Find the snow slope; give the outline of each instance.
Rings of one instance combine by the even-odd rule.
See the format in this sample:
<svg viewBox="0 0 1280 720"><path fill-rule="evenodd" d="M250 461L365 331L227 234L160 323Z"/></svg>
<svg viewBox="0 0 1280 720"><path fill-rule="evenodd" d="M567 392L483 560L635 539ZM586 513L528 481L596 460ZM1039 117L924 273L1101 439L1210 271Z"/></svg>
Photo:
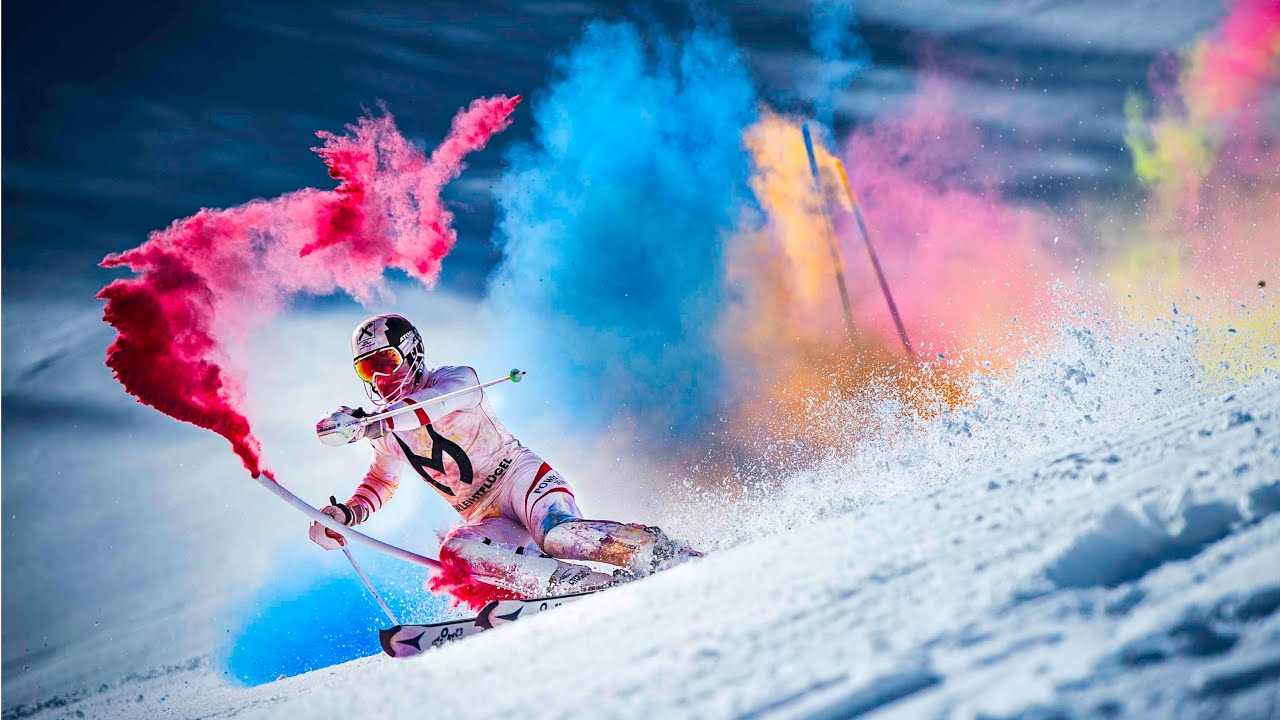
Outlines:
<svg viewBox="0 0 1280 720"><path fill-rule="evenodd" d="M905 421L892 407L879 410L899 423L897 438L864 444L782 480L754 500L698 511L727 546L702 560L406 662L374 657L251 689L227 689L191 667L123 684L52 707L15 709L8 716L167 717L849 717L872 713L879 717L1280 717L1280 379L1271 374L1239 387L1205 373L1173 340L1128 343L1073 330L1048 360L1031 360L1010 380L990 384L976 406L933 420Z"/></svg>

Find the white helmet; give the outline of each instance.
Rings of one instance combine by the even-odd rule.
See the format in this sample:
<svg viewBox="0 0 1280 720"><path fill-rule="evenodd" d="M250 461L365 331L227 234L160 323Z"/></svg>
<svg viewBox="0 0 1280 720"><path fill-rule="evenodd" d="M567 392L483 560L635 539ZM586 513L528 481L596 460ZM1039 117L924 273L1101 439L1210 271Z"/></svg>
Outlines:
<svg viewBox="0 0 1280 720"><path fill-rule="evenodd" d="M396 314L380 314L367 319L359 324L353 333L351 343L352 358L357 374L363 382L366 393L375 403L390 403L400 399L419 384L425 371L424 346L418 330L405 318ZM379 392L373 382L375 375L392 373L407 362L410 371L395 391L384 397Z"/></svg>

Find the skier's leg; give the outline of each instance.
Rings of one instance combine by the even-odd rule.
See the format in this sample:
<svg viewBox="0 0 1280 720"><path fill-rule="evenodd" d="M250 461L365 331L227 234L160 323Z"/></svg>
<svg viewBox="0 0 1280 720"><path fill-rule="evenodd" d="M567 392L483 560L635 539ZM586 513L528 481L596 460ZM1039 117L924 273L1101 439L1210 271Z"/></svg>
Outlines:
<svg viewBox="0 0 1280 720"><path fill-rule="evenodd" d="M608 586L615 581L612 575L594 572L586 567L564 562L542 554L525 529L517 522L505 517L495 517L455 528L446 536L441 548L441 556L462 562L475 580L527 597L535 597L593 590Z"/></svg>
<svg viewBox="0 0 1280 720"><path fill-rule="evenodd" d="M639 578L702 555L684 543L671 539L659 527L600 520L590 520L578 518L560 522L546 532L540 545L546 553L558 558L595 561L623 567Z"/></svg>
<svg viewBox="0 0 1280 720"><path fill-rule="evenodd" d="M506 512L518 518L540 548L546 553L556 558L600 562L624 568L640 577L701 555L684 544L671 540L659 528L611 521L583 519L571 489L561 475L544 462L539 461L534 471L532 462L517 463L510 487Z"/></svg>

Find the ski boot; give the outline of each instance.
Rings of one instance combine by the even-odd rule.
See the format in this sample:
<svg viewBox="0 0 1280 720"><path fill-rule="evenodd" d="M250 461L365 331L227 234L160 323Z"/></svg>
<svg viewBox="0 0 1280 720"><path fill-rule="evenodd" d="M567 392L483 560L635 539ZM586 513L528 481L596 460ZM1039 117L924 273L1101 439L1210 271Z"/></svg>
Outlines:
<svg viewBox="0 0 1280 720"><path fill-rule="evenodd" d="M652 552L646 574L650 574L671 568L695 558L702 557L703 553L695 550L685 542L671 539L658 526L644 526L644 530L654 536L656 540Z"/></svg>

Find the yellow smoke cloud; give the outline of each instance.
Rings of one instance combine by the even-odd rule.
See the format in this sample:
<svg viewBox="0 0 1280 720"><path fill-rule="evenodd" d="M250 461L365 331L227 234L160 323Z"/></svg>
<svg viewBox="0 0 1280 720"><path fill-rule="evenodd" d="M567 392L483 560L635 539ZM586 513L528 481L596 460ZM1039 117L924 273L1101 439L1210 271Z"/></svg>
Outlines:
<svg viewBox="0 0 1280 720"><path fill-rule="evenodd" d="M1213 168L1219 145L1206 129L1184 118L1162 117L1149 123L1146 119L1148 104L1136 93L1131 92L1126 99L1124 110L1128 122L1126 144L1132 155L1135 175L1145 187L1152 190L1166 213L1180 207L1193 207L1203 182Z"/></svg>
<svg viewBox="0 0 1280 720"><path fill-rule="evenodd" d="M744 140L753 160L756 170L749 183L767 219L763 233L781 252L780 262L771 267L769 274L773 283L781 283L789 297L785 304L791 321L811 337L821 337L831 330L829 312L836 288L830 245L834 239L819 196L814 190L807 154L799 124L766 110L759 121L746 131ZM836 158L819 144L814 145L820 168L830 166Z"/></svg>
<svg viewBox="0 0 1280 720"><path fill-rule="evenodd" d="M1173 307L1193 308L1197 356L1209 375L1239 381L1279 367L1275 348L1280 342L1280 312L1274 298L1280 267L1280 178L1274 171L1280 164L1280 128L1272 127L1260 109L1280 92L1280 8L1271 0L1239 0L1220 26L1182 53L1176 91L1154 112L1140 96L1131 93L1124 106L1128 124L1126 143L1132 155L1134 174L1151 196L1137 214L1126 213L1111 219L1123 230L1102 230L1114 239L1104 262L1104 274L1121 306L1138 322L1168 316Z"/></svg>

